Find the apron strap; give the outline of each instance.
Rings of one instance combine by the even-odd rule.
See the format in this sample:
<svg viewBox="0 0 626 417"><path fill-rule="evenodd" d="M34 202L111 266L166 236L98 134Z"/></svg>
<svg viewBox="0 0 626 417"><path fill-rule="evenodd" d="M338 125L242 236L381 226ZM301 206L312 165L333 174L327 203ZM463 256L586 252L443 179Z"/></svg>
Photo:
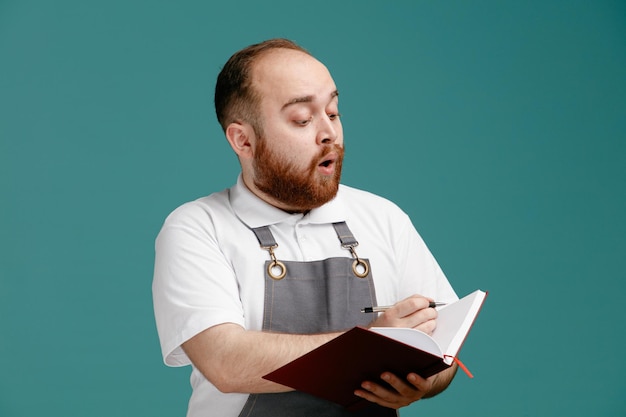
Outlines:
<svg viewBox="0 0 626 417"><path fill-rule="evenodd" d="M272 247L273 248L278 246L273 235L270 230L268 226L264 226L260 227L251 229L256 236L262 248L268 248Z"/></svg>
<svg viewBox="0 0 626 417"><path fill-rule="evenodd" d="M358 242L355 238L345 222L336 222L338 223L333 223L333 225L343 248L345 248L349 250L355 260L352 265L353 272L360 278L366 278L369 272L369 266L367 262L359 258L354 248L358 246Z"/></svg>
<svg viewBox="0 0 626 417"><path fill-rule="evenodd" d="M267 249L272 260L267 267L267 271L270 277L276 280L280 280L284 278L287 272L285 264L277 259L274 253L274 249L278 247L278 246L268 226L264 226L257 228L252 228L252 230L255 234L262 248Z"/></svg>
<svg viewBox="0 0 626 417"><path fill-rule="evenodd" d="M332 224L343 247L353 247L358 246L358 242L347 225L345 221L337 222ZM264 226L251 229L256 236L262 248L277 247L278 245L268 226Z"/></svg>
<svg viewBox="0 0 626 417"><path fill-rule="evenodd" d="M347 248L352 247L358 246L358 242L353 235L351 231L348 227L345 221L334 223L333 222L333 226L342 245L342 246Z"/></svg>

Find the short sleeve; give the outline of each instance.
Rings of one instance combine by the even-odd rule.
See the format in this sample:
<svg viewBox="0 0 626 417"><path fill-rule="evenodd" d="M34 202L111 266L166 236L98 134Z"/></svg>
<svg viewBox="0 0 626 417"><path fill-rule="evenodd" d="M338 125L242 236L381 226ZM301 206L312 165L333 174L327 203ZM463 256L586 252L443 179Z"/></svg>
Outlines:
<svg viewBox="0 0 626 417"><path fill-rule="evenodd" d="M237 283L232 266L220 250L210 212L202 205L192 202L182 206L173 212L166 220L156 240L155 251L155 265L152 289L155 318L163 357L165 364L171 366L183 366L191 363L181 346L183 343L204 330L219 324L230 322L244 326L243 310L238 291Z"/></svg>
<svg viewBox="0 0 626 417"><path fill-rule="evenodd" d="M413 294L418 293L424 296L433 298L437 301L449 303L457 300L458 297L436 260L407 215L403 214L404 225L400 230L399 241L395 243L398 256L397 260L401 279L401 297L407 297Z"/></svg>

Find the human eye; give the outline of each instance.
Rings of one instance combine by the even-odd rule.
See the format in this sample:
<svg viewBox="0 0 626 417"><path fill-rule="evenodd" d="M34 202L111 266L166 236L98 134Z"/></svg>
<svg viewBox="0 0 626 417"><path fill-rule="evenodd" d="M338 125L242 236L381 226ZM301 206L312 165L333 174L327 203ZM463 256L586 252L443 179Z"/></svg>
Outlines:
<svg viewBox="0 0 626 417"><path fill-rule="evenodd" d="M305 119L295 119L294 122L296 125L301 126L307 126L312 121L312 117L309 117Z"/></svg>
<svg viewBox="0 0 626 417"><path fill-rule="evenodd" d="M340 118L341 114L338 112L331 112L327 114L327 115L331 121L333 121L339 118Z"/></svg>

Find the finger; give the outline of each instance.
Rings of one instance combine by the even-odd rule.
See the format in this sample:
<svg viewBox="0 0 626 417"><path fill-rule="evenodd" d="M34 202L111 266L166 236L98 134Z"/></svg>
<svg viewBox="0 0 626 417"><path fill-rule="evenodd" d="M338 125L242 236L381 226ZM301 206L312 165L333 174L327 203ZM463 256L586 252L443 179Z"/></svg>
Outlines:
<svg viewBox="0 0 626 417"><path fill-rule="evenodd" d="M407 377L407 381L415 387L419 391L424 394L430 391L432 386L432 382L426 379L415 373L410 373Z"/></svg>
<svg viewBox="0 0 626 417"><path fill-rule="evenodd" d="M366 380L362 385L363 390L357 390L354 394L385 407L397 409L408 405L419 400L425 395L426 391L421 391L413 385L389 372L384 372L380 378L390 385L385 387Z"/></svg>
<svg viewBox="0 0 626 417"><path fill-rule="evenodd" d="M381 375L381 378L391 386L396 392L404 397L408 398L419 399L423 394L416 385L411 382L410 384L404 379L400 378L393 374L388 372L386 372Z"/></svg>
<svg viewBox="0 0 626 417"><path fill-rule="evenodd" d="M379 385L369 381L364 381L361 386L363 389L355 390L354 394L357 396L384 407L396 409L408 405L407 402L402 401L402 397L398 393L394 393L387 389Z"/></svg>
<svg viewBox="0 0 626 417"><path fill-rule="evenodd" d="M429 335L431 335L435 329L436 327L436 320L432 319L425 322L420 323L416 326L412 327L423 332Z"/></svg>
<svg viewBox="0 0 626 417"><path fill-rule="evenodd" d="M399 327L416 328L421 325L425 324L419 329L429 334L434 330L435 322L427 323L428 321L437 319L438 314L437 310L428 306L430 302L427 298L419 296L413 296L401 301L388 310L383 314L378 317L372 322L372 326L385 327Z"/></svg>
<svg viewBox="0 0 626 417"><path fill-rule="evenodd" d="M411 315L404 318L402 320L403 327L419 328L421 330L429 334L433 331L436 325L436 320L438 316L438 312L433 308L425 308L415 312Z"/></svg>
<svg viewBox="0 0 626 417"><path fill-rule="evenodd" d="M359 397L382 406L389 407L384 404L382 399L375 394L374 393L376 384L374 384L368 381L366 381L361 384L361 389L354 390L354 394Z"/></svg>
<svg viewBox="0 0 626 417"><path fill-rule="evenodd" d="M401 301L394 306L395 312L398 318L405 318L415 314L417 312L428 308L431 300L425 297L419 295L415 295L405 299Z"/></svg>

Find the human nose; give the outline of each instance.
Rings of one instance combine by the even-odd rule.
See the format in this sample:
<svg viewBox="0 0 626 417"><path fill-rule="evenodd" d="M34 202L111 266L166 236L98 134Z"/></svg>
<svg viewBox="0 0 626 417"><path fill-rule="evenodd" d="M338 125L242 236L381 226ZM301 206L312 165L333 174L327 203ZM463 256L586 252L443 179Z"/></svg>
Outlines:
<svg viewBox="0 0 626 417"><path fill-rule="evenodd" d="M317 143L320 144L331 145L335 143L340 137L341 129L341 121L337 118L332 120L331 116L325 115L321 119L319 128L318 126Z"/></svg>

